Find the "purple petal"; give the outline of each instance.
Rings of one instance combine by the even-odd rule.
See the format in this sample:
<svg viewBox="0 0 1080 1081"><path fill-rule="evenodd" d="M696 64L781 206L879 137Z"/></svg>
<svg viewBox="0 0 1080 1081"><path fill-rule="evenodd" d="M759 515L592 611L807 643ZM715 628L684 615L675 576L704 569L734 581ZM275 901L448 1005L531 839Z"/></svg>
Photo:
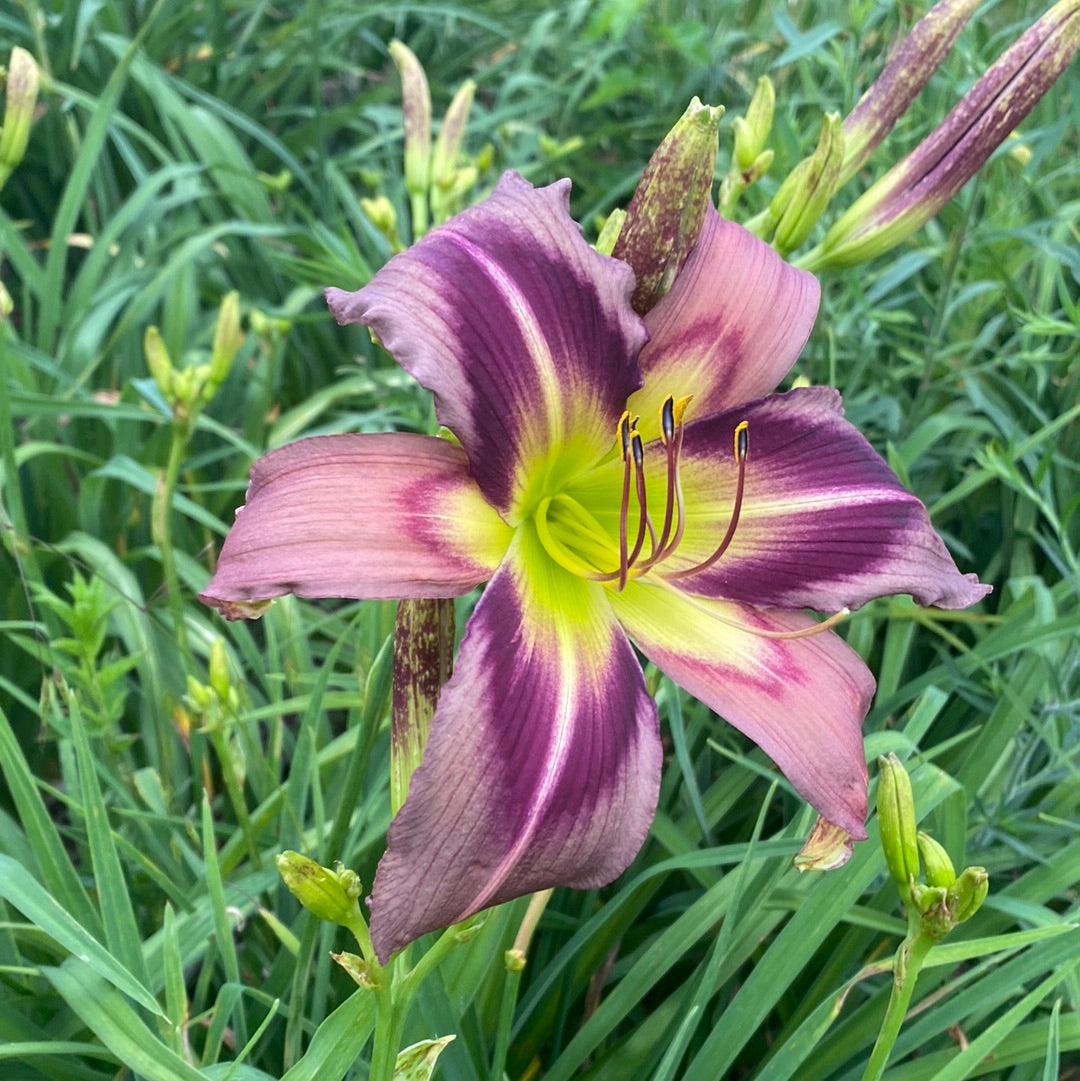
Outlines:
<svg viewBox="0 0 1080 1081"><path fill-rule="evenodd" d="M276 449L254 463L246 499L225 541L215 574L200 598L233 619L250 614L250 602L292 593L302 596L367 598L446 597L463 594L491 576L509 542L510 531L484 501L469 474L464 452L446 440L406 434L316 436Z"/></svg>
<svg viewBox="0 0 1080 1081"><path fill-rule="evenodd" d="M569 576L536 550L537 540L524 530L479 602L468 627L453 676L442 691L422 765L412 777L408 798L390 828L387 851L379 866L372 896L372 937L381 961L424 932L452 924L483 908L556 884L590 889L609 882L626 868L647 835L657 800L662 757L655 709L632 649L611 614L601 586Z"/></svg>
<svg viewBox="0 0 1080 1081"><path fill-rule="evenodd" d="M866 773L861 726L874 691L874 679L858 655L831 630L800 639L764 638L759 632L791 632L815 626L813 620L802 613L757 610L743 605L688 596L669 585L632 583L623 594L612 594L612 606L638 648L671 678L758 744L777 764L795 788L819 813L857 838L865 838Z"/></svg>
<svg viewBox="0 0 1080 1081"><path fill-rule="evenodd" d="M919 604L958 609L973 604L991 591L972 574L961 574L934 528L922 503L906 489L861 434L843 418L840 396L829 388L807 388L772 397L687 426L682 475L688 513L686 538L669 567L684 568L709 557L730 521L737 470L733 459L732 432L739 421L749 421L749 446L742 508L732 545L710 570L678 581L687 591L762 605L830 611L858 607L874 597L909 592Z"/></svg>
<svg viewBox="0 0 1080 1081"><path fill-rule="evenodd" d="M649 313L645 321L652 337L639 357L646 384L632 401L632 408L650 425L666 396L694 395L688 416L702 417L760 397L775 389L795 362L814 324L821 292L816 278L786 263L773 249L739 225L723 219L710 207L697 245L668 293Z"/></svg>
<svg viewBox="0 0 1080 1081"><path fill-rule="evenodd" d="M543 488L564 479L557 473L568 461L583 469L614 446L617 421L630 394L641 384L636 357L647 333L628 302L635 281L627 265L592 251L568 213L569 181L536 190L516 174L507 173L488 200L463 212L393 259L363 288L354 294L329 288L326 300L340 323L367 323L401 365L434 393L438 419L458 436L468 455L472 471L485 497L515 525L521 509Z"/></svg>

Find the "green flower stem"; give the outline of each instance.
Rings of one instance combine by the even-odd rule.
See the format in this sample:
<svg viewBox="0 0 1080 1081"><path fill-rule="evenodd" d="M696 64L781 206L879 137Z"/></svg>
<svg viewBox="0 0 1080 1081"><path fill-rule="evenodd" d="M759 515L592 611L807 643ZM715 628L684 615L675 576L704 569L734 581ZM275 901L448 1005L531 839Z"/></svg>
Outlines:
<svg viewBox="0 0 1080 1081"><path fill-rule="evenodd" d="M513 1016L516 1007L523 968L508 965L505 978L489 1077L490 1081L503 1081L505 1074L505 1065L509 1047Z"/></svg>
<svg viewBox="0 0 1080 1081"><path fill-rule="evenodd" d="M489 1078L493 1081L503 1081L514 1012L516 1008L522 973L524 969L529 945L541 917L553 893L552 888L532 895L512 947L506 954L506 973Z"/></svg>
<svg viewBox="0 0 1080 1081"><path fill-rule="evenodd" d="M415 192L410 195L411 226L413 242L417 241L427 233L430 226L426 192Z"/></svg>
<svg viewBox="0 0 1080 1081"><path fill-rule="evenodd" d="M377 1009L373 1048L368 1081L393 1081L398 1051L401 1045L408 1005L398 1000L399 987L397 982L394 962L392 961L382 972L379 985L376 989Z"/></svg>
<svg viewBox="0 0 1080 1081"><path fill-rule="evenodd" d="M921 930L919 916L909 920L909 932L897 951L893 971L893 985L885 1017L861 1081L879 1081L883 1074L910 1004L919 973L929 951L934 944L930 936Z"/></svg>
<svg viewBox="0 0 1080 1081"><path fill-rule="evenodd" d="M169 605L173 617L176 639L184 661L185 671L193 668L186 628L186 614L177 571L172 539L172 502L175 494L180 468L185 456L190 434L189 426L174 419L168 462L156 492L152 517L153 531L160 551L162 568Z"/></svg>

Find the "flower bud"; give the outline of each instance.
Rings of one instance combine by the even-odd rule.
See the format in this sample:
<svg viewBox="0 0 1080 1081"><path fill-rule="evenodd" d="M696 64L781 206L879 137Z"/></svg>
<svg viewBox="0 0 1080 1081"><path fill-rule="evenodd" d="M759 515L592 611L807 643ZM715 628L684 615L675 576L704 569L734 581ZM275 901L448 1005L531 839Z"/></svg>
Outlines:
<svg viewBox="0 0 1080 1081"><path fill-rule="evenodd" d="M476 83L468 79L458 90L451 102L444 117L434 144L431 162L431 178L433 193L449 191L452 184L468 118L475 94Z"/></svg>
<svg viewBox="0 0 1080 1081"><path fill-rule="evenodd" d="M40 81L38 68L31 54L17 45L12 49L5 81L5 96L6 100L3 126L0 130L0 189L24 156L29 137Z"/></svg>
<svg viewBox="0 0 1080 1081"><path fill-rule="evenodd" d="M405 801L411 776L420 763L440 691L452 671L454 636L454 605L452 599L406 599L399 602L395 627L393 655L390 788L392 809L395 813Z"/></svg>
<svg viewBox="0 0 1080 1081"><path fill-rule="evenodd" d="M14 310L14 303L9 292L3 282L0 280L0 321L7 319Z"/></svg>
<svg viewBox="0 0 1080 1081"><path fill-rule="evenodd" d="M360 206L362 211L375 227L387 240L395 251L402 250L402 245L397 227L397 215L395 207L389 198L383 194L373 198L360 198Z"/></svg>
<svg viewBox="0 0 1080 1081"><path fill-rule="evenodd" d="M595 244L595 248L600 254L611 255L626 218L626 211L620 208L616 208L609 214L605 220Z"/></svg>
<svg viewBox="0 0 1080 1081"><path fill-rule="evenodd" d="M964 922L972 917L985 901L989 886L988 874L985 868L977 866L965 868L949 888L946 903L956 923Z"/></svg>
<svg viewBox="0 0 1080 1081"><path fill-rule="evenodd" d="M840 187L857 172L907 109L945 57L980 0L940 0L914 27L896 49L878 77L843 122L844 158L838 182Z"/></svg>
<svg viewBox="0 0 1080 1081"><path fill-rule="evenodd" d="M799 163L780 186L769 207L769 219L776 222L772 244L784 256L805 241L826 208L836 188L844 153L844 139L839 114L829 113L824 116L818 144L813 154Z"/></svg>
<svg viewBox="0 0 1080 1081"><path fill-rule="evenodd" d="M508 972L519 973L523 971L527 963L524 951L518 948L512 948L505 951L504 958L504 966Z"/></svg>
<svg viewBox="0 0 1080 1081"><path fill-rule="evenodd" d="M406 190L413 196L426 195L430 184L431 148L431 102L428 82L423 68L415 54L402 41L394 40L389 43L389 52L401 78L404 126L404 177Z"/></svg>
<svg viewBox="0 0 1080 1081"><path fill-rule="evenodd" d="M208 666L209 672L209 685L222 702L228 702L231 688L228 669L228 660L223 638L215 637L210 650Z"/></svg>
<svg viewBox="0 0 1080 1081"><path fill-rule="evenodd" d="M734 143L734 159L739 168L744 171L749 170L762 153L771 130L775 105L775 91L771 80L765 75L758 79L754 93L744 118L737 118L733 121Z"/></svg>
<svg viewBox="0 0 1080 1081"><path fill-rule="evenodd" d="M220 385L227 377L237 353L243 342L243 335L240 328L238 293L230 290L221 301L211 352L209 375L203 395L205 401L209 401Z"/></svg>
<svg viewBox="0 0 1080 1081"><path fill-rule="evenodd" d="M935 215L962 187L1029 112L1064 71L1080 43L1080 0L1059 0L992 65L938 127L915 150L871 186L830 228L820 246L799 262L804 269L817 270L854 266L891 250Z"/></svg>
<svg viewBox="0 0 1080 1081"><path fill-rule="evenodd" d="M956 879L956 874L951 859L942 845L924 831L919 831L917 835L918 848L928 886L949 888Z"/></svg>
<svg viewBox="0 0 1080 1081"><path fill-rule="evenodd" d="M638 281L631 300L635 310L643 316L667 292L696 242L701 230L710 201L722 108L703 105L696 96L682 116L652 155L627 208L625 221L612 252L613 256L628 262Z"/></svg>
<svg viewBox="0 0 1080 1081"><path fill-rule="evenodd" d="M877 805L881 842L889 872L904 894L919 875L919 860L914 802L909 775L894 753L879 759L879 781Z"/></svg>
<svg viewBox="0 0 1080 1081"><path fill-rule="evenodd" d="M318 918L350 928L362 919L359 904L361 885L355 873L338 866L337 871L324 867L314 860L293 851L285 851L276 857L276 866L286 886L307 910Z"/></svg>
<svg viewBox="0 0 1080 1081"><path fill-rule="evenodd" d="M144 353L150 373L169 405L173 405L176 387L175 383L176 373L167 349L156 326L150 325L144 335Z"/></svg>

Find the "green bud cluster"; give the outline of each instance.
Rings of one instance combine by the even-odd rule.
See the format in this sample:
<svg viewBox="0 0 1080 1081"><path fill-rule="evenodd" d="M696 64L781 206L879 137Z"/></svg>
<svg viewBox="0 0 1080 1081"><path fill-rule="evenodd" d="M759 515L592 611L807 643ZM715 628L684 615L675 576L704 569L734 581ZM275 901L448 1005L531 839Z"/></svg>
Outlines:
<svg viewBox="0 0 1080 1081"><path fill-rule="evenodd" d="M742 192L766 174L774 158L774 151L766 146L771 131L775 107L775 88L768 76L762 76L757 83L745 116L733 118L732 127L734 144L730 169L722 184L719 201L721 209L726 215L730 214Z"/></svg>
<svg viewBox="0 0 1080 1081"><path fill-rule="evenodd" d="M202 363L180 367L175 366L157 327L150 325L144 334L144 353L149 371L170 406L175 421L189 427L201 411L213 398L229 373L243 340L240 327L238 294L234 290L223 298L219 310L209 359Z"/></svg>
<svg viewBox="0 0 1080 1081"><path fill-rule="evenodd" d="M494 151L489 145L472 159L462 160L462 147L468 119L475 96L476 84L469 79L458 88L432 141L432 104L429 85L423 66L416 56L402 41L390 42L389 52L401 79L404 135L403 167L405 187L410 199L412 233L414 241L427 231L429 221L437 226L459 211L481 175L493 163ZM385 195L362 201L363 210L396 251L405 246L397 229L396 214Z"/></svg>
<svg viewBox="0 0 1080 1081"><path fill-rule="evenodd" d="M929 834L917 830L913 793L908 773L895 754L879 758L878 817L882 848L887 866L910 916L915 918L922 933L934 940L942 938L960 923L969 919L976 913L988 894L988 875L984 867L968 866L958 875L945 848Z"/></svg>

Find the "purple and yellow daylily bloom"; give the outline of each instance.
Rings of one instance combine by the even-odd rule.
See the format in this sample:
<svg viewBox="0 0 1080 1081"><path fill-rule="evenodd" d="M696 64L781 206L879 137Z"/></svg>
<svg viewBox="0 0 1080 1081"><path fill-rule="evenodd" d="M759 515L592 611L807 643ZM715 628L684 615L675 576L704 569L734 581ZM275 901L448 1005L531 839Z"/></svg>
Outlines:
<svg viewBox="0 0 1080 1081"><path fill-rule="evenodd" d="M340 323L365 323L402 366L434 394L437 417L457 441L412 434L315 436L261 458L204 599L232 619L257 613L271 597L449 598L488 582L469 621L452 678L442 689L424 757L392 826L371 894L372 937L381 960L417 937L489 906L553 885L596 888L622 873L642 845L656 808L662 761L657 715L635 649L763 748L822 816L856 837L865 837L866 771L860 731L875 685L867 666L830 626L835 615L884 594L911 593L919 603L962 608L988 590L957 570L922 506L843 416L837 392L821 387L770 395L797 358L817 314L819 284L709 206L699 239L668 293L641 319L630 304L635 279L627 264L593 251L568 213L569 181L538 189L509 172L491 195L395 257L360 291L328 290L328 303Z"/></svg>

